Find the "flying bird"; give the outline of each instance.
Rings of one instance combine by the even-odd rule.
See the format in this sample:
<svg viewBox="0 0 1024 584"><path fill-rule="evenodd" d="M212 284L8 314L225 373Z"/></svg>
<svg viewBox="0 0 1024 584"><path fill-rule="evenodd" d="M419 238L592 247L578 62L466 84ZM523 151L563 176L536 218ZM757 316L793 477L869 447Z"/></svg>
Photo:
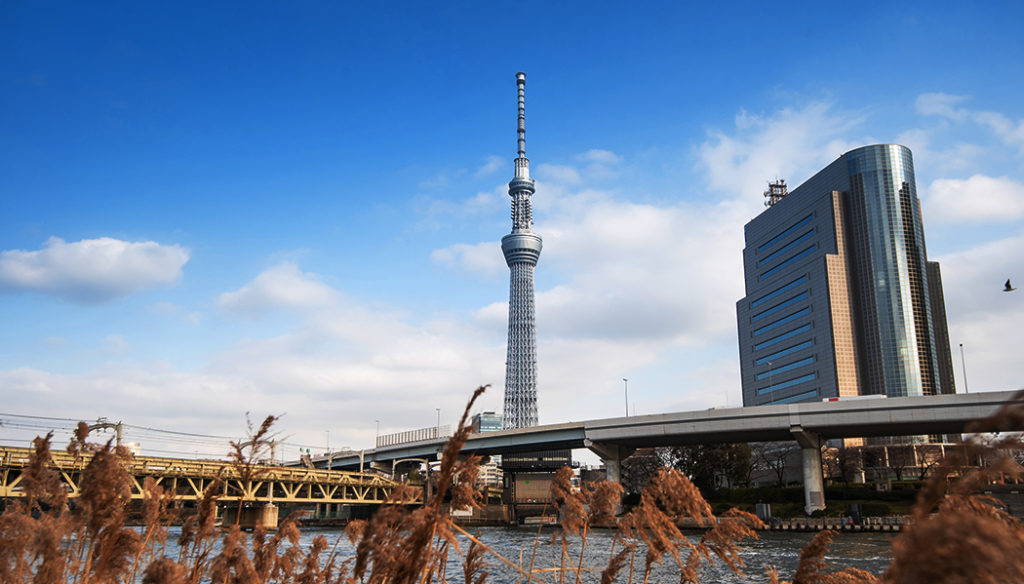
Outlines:
<svg viewBox="0 0 1024 584"><path fill-rule="evenodd" d="M1010 280L1008 279L1005 284L1003 291L1006 292L1010 292L1016 290L1016 288L1012 287L1011 284Z"/></svg>

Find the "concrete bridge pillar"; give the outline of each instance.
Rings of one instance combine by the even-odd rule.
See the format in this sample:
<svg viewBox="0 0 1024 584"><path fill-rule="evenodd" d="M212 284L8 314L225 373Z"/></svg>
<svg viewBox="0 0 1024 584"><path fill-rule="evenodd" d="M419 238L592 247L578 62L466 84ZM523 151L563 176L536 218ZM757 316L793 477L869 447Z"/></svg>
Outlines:
<svg viewBox="0 0 1024 584"><path fill-rule="evenodd" d="M394 461L372 461L369 466L372 470L392 475L393 479L394 471Z"/></svg>
<svg viewBox="0 0 1024 584"><path fill-rule="evenodd" d="M245 529L253 529L257 526L261 526L267 530L276 530L278 526L279 509L272 503L265 503L267 504L249 507L245 507L240 510L235 510L239 515L237 519L240 528Z"/></svg>
<svg viewBox="0 0 1024 584"><path fill-rule="evenodd" d="M805 498L805 513L809 515L815 511L825 509L820 436L812 432L806 431L800 426L792 426L791 432L801 448L803 479Z"/></svg>
<svg viewBox="0 0 1024 584"><path fill-rule="evenodd" d="M600 456L605 466L606 472L606 480L610 482L621 483L621 461L630 456L635 450L635 448L619 445L604 443L597 443L591 442L588 438L585 442L586 447Z"/></svg>

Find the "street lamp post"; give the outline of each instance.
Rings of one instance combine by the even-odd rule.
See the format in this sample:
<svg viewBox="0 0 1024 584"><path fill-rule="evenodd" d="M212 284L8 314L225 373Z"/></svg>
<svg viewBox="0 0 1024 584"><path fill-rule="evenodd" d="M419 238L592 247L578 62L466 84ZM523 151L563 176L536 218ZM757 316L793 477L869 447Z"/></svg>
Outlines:
<svg viewBox="0 0 1024 584"><path fill-rule="evenodd" d="M628 391L628 378L622 378L624 385L625 408L626 416L627 418L629 415Z"/></svg>
<svg viewBox="0 0 1024 584"><path fill-rule="evenodd" d="M767 365L769 366L768 375L769 373L769 387L768 385L769 392L770 404L774 403L773 375L773 365L772 361L767 361Z"/></svg>
<svg viewBox="0 0 1024 584"><path fill-rule="evenodd" d="M440 437L440 408L435 408L435 409L437 413L436 436L434 437Z"/></svg>
<svg viewBox="0 0 1024 584"><path fill-rule="evenodd" d="M326 430L327 450L326 457L327 455L327 463L326 467L328 470L332 470L333 462L333 457L331 452L330 443L330 430Z"/></svg>
<svg viewBox="0 0 1024 584"><path fill-rule="evenodd" d="M959 346L961 354L961 358L963 373L964 384L965 394L969 392L966 365L964 353L964 347L963 343L960 343Z"/></svg>

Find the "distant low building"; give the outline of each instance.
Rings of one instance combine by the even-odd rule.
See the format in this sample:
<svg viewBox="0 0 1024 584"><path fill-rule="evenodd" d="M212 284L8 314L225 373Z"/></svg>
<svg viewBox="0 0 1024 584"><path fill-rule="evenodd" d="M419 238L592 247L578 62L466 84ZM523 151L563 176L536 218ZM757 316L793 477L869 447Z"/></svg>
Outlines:
<svg viewBox="0 0 1024 584"><path fill-rule="evenodd" d="M478 433L496 431L502 430L502 417L493 411L485 411L480 413L474 414L471 418L472 433Z"/></svg>
<svg viewBox="0 0 1024 584"><path fill-rule="evenodd" d="M471 427L473 433L480 433L498 431L502 430L502 417L493 411L485 411L471 416ZM501 462L500 456L491 456L488 461L480 465L478 479L481 484L489 486L501 486L503 473L500 466Z"/></svg>

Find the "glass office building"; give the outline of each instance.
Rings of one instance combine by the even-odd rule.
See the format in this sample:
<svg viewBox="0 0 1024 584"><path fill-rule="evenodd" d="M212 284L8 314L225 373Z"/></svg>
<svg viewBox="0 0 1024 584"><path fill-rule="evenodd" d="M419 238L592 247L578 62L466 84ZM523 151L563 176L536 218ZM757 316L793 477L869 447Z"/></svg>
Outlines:
<svg viewBox="0 0 1024 584"><path fill-rule="evenodd" d="M736 303L744 405L814 401L826 398L878 394L894 397L955 392L938 263L928 262L911 152L901 145L873 145L851 150L788 194L775 193L768 208L745 226L744 264L746 297Z"/></svg>
<svg viewBox="0 0 1024 584"><path fill-rule="evenodd" d="M477 433L498 431L503 430L502 417L493 411L487 411L472 415L471 420L472 433Z"/></svg>

